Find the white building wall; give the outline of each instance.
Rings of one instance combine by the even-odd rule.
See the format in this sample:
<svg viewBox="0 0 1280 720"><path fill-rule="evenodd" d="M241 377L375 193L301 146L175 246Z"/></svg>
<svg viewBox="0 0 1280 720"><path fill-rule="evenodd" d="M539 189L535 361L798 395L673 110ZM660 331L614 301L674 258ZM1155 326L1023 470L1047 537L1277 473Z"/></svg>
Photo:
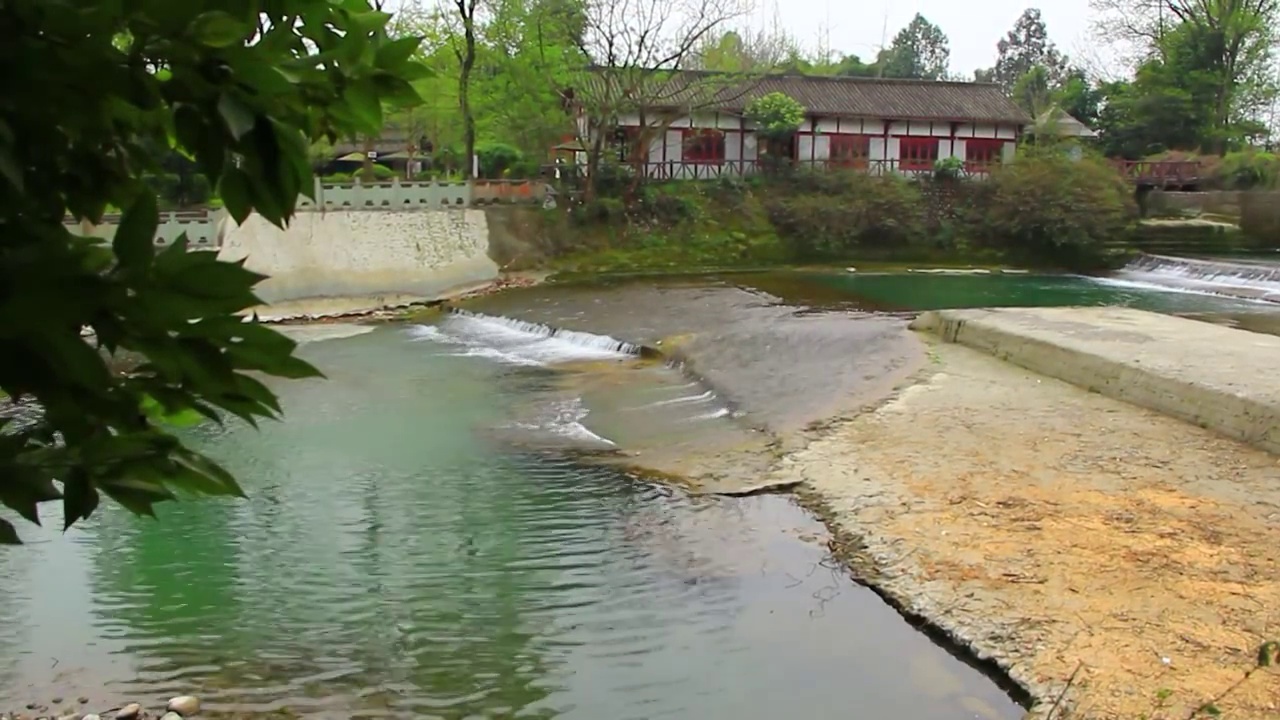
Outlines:
<svg viewBox="0 0 1280 720"><path fill-rule="evenodd" d="M938 157L966 158L966 140L970 138L1007 139L1001 155L1006 162L1014 157L1019 127L1015 125L984 122L954 124L955 138L951 138L953 122L889 121L878 118L810 118L801 130L818 133L799 136L797 143L798 156L801 161L830 159L830 134L852 134L869 136L869 157L873 161L900 161L900 144L897 136L922 136L939 138ZM726 162L751 162L758 159L758 137L740 117L727 113L702 113L673 121L665 135L652 141L649 150L649 162L682 164L683 128L716 128L726 132ZM639 114L626 114L619 117L619 124L625 126L639 126ZM714 166L699 169L699 177L714 171Z"/></svg>

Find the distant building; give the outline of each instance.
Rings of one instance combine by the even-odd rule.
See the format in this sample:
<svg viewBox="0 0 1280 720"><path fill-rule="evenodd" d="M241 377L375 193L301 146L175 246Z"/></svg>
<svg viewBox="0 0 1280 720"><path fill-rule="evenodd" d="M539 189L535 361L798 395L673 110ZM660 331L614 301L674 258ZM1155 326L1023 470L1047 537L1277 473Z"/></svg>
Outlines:
<svg viewBox="0 0 1280 720"><path fill-rule="evenodd" d="M650 97L668 98L643 109L649 117L643 124L652 128L654 115L677 115L659 137L650 137L647 149L637 143L642 124L639 111L618 116L621 159L643 164L648 174L675 177L701 177L754 172L765 154L782 155L802 166L866 168L869 172L931 172L939 159L959 158L971 172L980 172L1013 156L1017 140L1033 120L994 84L893 79L788 75L745 78L738 84L722 81L709 91L706 73L683 72L662 81L676 86L673 91L652 93ZM805 107L808 116L789 147L765 149L742 112L751 100L773 92L785 93ZM577 106L580 133L585 137L587 124L583 106ZM712 98L690 103L684 95L699 93ZM688 107L700 108L686 115Z"/></svg>

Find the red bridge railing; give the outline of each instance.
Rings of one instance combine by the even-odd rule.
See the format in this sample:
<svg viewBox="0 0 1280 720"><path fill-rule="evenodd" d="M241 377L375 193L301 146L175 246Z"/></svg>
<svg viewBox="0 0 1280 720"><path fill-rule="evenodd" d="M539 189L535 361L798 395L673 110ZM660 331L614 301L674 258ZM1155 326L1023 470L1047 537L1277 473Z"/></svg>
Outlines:
<svg viewBox="0 0 1280 720"><path fill-rule="evenodd" d="M1196 185L1200 181L1201 166L1199 161L1154 161L1142 160L1136 161L1123 160L1115 162L1122 175L1136 184L1157 187Z"/></svg>

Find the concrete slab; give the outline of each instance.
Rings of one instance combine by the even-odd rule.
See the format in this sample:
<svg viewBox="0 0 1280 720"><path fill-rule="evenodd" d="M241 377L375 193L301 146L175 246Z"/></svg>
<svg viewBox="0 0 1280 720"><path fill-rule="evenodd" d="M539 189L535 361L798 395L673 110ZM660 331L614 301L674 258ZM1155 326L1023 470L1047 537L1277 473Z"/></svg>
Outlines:
<svg viewBox="0 0 1280 720"><path fill-rule="evenodd" d="M946 310L925 313L912 323L912 329L935 333L945 341L965 345L1040 374L1199 425L1280 455L1280 338L1181 318L1124 308L1021 308Z"/></svg>

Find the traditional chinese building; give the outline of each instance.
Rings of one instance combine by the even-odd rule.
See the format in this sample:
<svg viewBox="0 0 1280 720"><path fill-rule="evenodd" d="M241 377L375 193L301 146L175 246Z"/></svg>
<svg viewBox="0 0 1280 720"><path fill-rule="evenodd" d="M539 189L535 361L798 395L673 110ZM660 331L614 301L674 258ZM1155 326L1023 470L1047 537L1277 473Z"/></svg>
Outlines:
<svg viewBox="0 0 1280 720"><path fill-rule="evenodd" d="M1033 121L996 84L869 78L786 75L758 77L710 85L706 74L687 72L661 81L678 85L674 91L649 93L644 109L618 114L617 135L624 140L613 145L621 160L644 166L647 174L674 177L703 177L754 172L769 156L782 156L802 166L864 168L872 172L892 171L910 173L932 171L938 159L957 158L973 173L1012 157L1018 138ZM805 107L807 116L789 146L764 145L743 115L744 108L754 99L775 92L786 94ZM585 108L578 106L580 128L586 136Z"/></svg>

